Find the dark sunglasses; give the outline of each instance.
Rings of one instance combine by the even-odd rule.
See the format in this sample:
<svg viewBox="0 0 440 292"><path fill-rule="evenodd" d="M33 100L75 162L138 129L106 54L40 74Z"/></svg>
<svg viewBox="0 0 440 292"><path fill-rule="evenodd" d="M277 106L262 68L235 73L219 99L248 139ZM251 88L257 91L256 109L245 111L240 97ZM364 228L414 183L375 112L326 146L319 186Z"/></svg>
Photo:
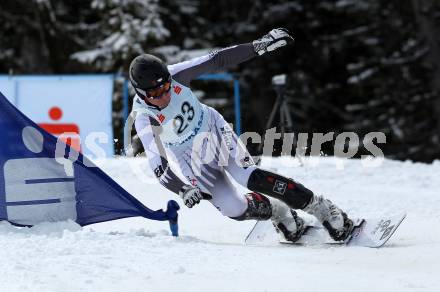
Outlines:
<svg viewBox="0 0 440 292"><path fill-rule="evenodd" d="M169 78L166 82L155 88L151 89L145 90L139 88L135 88L145 97L151 99L159 99L163 96L162 95L170 91L171 87L171 78Z"/></svg>

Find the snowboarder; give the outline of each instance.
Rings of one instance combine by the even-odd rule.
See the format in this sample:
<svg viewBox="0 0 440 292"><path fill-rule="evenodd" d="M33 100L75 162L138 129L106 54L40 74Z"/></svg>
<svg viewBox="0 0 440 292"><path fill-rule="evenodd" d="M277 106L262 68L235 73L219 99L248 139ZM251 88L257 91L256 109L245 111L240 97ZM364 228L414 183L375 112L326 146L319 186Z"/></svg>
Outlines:
<svg viewBox="0 0 440 292"><path fill-rule="evenodd" d="M261 169L254 164L252 158L224 118L214 109L200 102L195 96L190 88L190 81L205 73L223 70L292 43L293 39L285 28L277 28L272 30L261 38L249 43L228 47L191 60L167 66L157 57L147 54L138 55L131 63L129 70L130 81L136 92L132 110L135 115L135 127L143 145L151 167L162 185L180 196L186 206L191 208L203 199L207 199L224 215L236 220L271 220L279 233L288 241L295 241L299 239L305 228L304 220L294 211L300 209L315 216L327 230L334 240L341 241L347 239L353 227L353 223L342 210L329 200L315 194L298 182L278 174ZM169 156L173 158L188 181L182 181L171 168L168 162ZM232 184L226 172L238 183L252 192L245 194L239 193ZM205 157L210 150L213 154L211 161L205 162ZM227 156L224 150L226 144Z"/></svg>

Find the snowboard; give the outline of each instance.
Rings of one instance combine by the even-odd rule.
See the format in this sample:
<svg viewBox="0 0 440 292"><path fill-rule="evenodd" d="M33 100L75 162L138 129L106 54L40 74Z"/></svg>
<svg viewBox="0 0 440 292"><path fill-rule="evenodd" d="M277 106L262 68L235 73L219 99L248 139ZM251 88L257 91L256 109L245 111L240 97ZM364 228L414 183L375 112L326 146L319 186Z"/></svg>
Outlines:
<svg viewBox="0 0 440 292"><path fill-rule="evenodd" d="M321 225L314 224L308 225L300 239L296 242L291 242L280 240L280 235L278 235L270 220L264 221L257 221L245 240L245 244L271 244L278 243L293 245L333 245L356 246L375 248L381 248L392 236L405 218L406 214L399 215L367 219L354 219L353 221L355 226L349 238L344 241L336 241L332 240L325 228Z"/></svg>

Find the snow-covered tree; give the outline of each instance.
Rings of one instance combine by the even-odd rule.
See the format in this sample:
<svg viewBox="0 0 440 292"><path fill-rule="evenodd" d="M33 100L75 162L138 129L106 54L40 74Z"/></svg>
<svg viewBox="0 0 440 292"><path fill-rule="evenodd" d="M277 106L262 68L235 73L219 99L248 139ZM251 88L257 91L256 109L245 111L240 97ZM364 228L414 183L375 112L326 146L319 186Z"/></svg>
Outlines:
<svg viewBox="0 0 440 292"><path fill-rule="evenodd" d="M142 53L148 48L152 48L161 44L170 36L169 30L165 28L159 13L160 8L157 0L94 0L91 4L92 11L96 13L98 17L94 23L89 24L93 29L87 33L87 49L72 54L72 58L82 63L94 64L92 66L101 71L110 71L116 69L136 55Z"/></svg>
<svg viewBox="0 0 440 292"><path fill-rule="evenodd" d="M261 36L274 27L285 27L292 31L296 40L295 45L264 56L230 70L240 76L242 87L243 126L245 130L262 132L275 100L275 94L271 85L271 76L287 72L290 81L287 92L297 132L353 131L363 134L372 131L383 131L387 136L387 142L383 147L389 157L430 161L440 157L440 39L439 24L440 6L436 0L381 1L377 0L332 0L312 1L290 0L242 0L238 1L174 0L1 0L0 5L0 71L19 73L126 72L133 57L142 52L157 53L170 62L177 62L206 52L212 49L250 41ZM230 96L230 88L222 92L221 85L201 85L207 96ZM115 118L121 117L121 100L116 98L114 104ZM120 123L115 123L116 132L120 131ZM332 146L325 151L331 155Z"/></svg>

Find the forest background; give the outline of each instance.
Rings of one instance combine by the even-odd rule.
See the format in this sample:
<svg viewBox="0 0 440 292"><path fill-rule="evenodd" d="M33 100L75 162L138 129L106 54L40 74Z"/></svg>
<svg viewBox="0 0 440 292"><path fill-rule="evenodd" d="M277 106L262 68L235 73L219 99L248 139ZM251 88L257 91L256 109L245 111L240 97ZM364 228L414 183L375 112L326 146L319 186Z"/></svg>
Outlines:
<svg viewBox="0 0 440 292"><path fill-rule="evenodd" d="M125 75L132 58L143 52L156 54L172 64L216 49L257 39L273 28L287 27L295 38L295 45L244 63L230 71L240 80L242 95L242 130L264 133L267 120L276 98L271 82L272 76L283 73L289 75L286 94L296 133L356 132L361 138L369 132L384 132L387 139L380 147L389 158L431 162L440 156L440 0L391 0L387 1L371 0L276 1L272 0L176 0L172 1L142 0L1 0L0 5L0 74L54 74L113 73ZM205 102L214 104L230 122L234 120L232 85L216 82L196 81L194 86L199 97ZM113 104L113 116L115 136L121 142L123 117L121 84L117 84ZM324 144L323 155L333 155L333 141ZM258 144L249 144L250 150L255 154ZM118 141L115 145L118 154L123 148ZM358 155L365 152L361 145Z"/></svg>

